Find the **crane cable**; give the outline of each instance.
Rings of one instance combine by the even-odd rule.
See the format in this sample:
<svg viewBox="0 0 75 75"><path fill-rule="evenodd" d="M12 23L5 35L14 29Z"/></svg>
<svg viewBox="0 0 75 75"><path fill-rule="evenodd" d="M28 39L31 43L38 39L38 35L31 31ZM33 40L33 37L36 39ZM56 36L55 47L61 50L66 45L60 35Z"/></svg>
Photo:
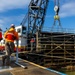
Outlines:
<svg viewBox="0 0 75 75"><path fill-rule="evenodd" d="M54 4L56 5L56 0L54 0Z"/></svg>
<svg viewBox="0 0 75 75"><path fill-rule="evenodd" d="M57 16L59 12L59 7L60 9L59 4L59 0L54 0L54 10L56 13Z"/></svg>
<svg viewBox="0 0 75 75"><path fill-rule="evenodd" d="M27 12L22 21L20 24L21 25L25 25L26 21L27 23L28 17L28 12Z"/></svg>
<svg viewBox="0 0 75 75"><path fill-rule="evenodd" d="M59 6L59 0L54 0L55 5ZM58 2L57 3L57 1L58 1Z"/></svg>
<svg viewBox="0 0 75 75"><path fill-rule="evenodd" d="M59 0L54 0L54 9L55 13L53 26L52 26L51 30L52 32L53 28L56 24L56 20L58 20L58 27L59 25L62 30L63 31L61 24L59 15L58 15L60 7L59 6Z"/></svg>

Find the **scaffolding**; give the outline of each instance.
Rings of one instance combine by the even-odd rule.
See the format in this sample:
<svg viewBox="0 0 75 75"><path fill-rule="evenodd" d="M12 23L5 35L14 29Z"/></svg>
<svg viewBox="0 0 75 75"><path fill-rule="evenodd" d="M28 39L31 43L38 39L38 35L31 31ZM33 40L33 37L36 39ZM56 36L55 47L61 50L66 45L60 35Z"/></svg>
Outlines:
<svg viewBox="0 0 75 75"><path fill-rule="evenodd" d="M61 66L70 65L74 65L75 63L75 34L69 33L54 32L42 32L38 34L38 31L36 34L36 50L37 54L41 54L45 55L44 58L44 62L43 60L44 64L43 62L44 66L48 66L46 67L61 65Z"/></svg>

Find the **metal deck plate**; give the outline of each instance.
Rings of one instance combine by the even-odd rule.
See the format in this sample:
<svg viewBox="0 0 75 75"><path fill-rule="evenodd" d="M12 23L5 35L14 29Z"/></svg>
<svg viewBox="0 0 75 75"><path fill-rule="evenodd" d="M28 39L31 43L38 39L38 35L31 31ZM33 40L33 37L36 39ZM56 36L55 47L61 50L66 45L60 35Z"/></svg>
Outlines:
<svg viewBox="0 0 75 75"><path fill-rule="evenodd" d="M0 72L2 72L7 70L11 70L14 69L10 66L1 66L0 68Z"/></svg>
<svg viewBox="0 0 75 75"><path fill-rule="evenodd" d="M13 75L9 72L1 72L0 75Z"/></svg>

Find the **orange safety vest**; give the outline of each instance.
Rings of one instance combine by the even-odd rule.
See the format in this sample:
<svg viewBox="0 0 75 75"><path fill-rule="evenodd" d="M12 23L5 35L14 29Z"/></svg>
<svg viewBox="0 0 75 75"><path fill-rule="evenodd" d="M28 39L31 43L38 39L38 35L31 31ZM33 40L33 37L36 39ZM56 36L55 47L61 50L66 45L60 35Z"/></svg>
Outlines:
<svg viewBox="0 0 75 75"><path fill-rule="evenodd" d="M32 38L30 42L35 42L34 38Z"/></svg>
<svg viewBox="0 0 75 75"><path fill-rule="evenodd" d="M10 42L14 42L14 40L18 40L19 39L18 34L15 30L16 29L11 28L5 32L4 35L5 40Z"/></svg>
<svg viewBox="0 0 75 75"><path fill-rule="evenodd" d="M0 41L2 38L2 32L0 30Z"/></svg>
<svg viewBox="0 0 75 75"><path fill-rule="evenodd" d="M10 40L14 41L16 38L14 34L15 33L13 33L9 31L7 32L9 33L7 33L5 38L8 40Z"/></svg>

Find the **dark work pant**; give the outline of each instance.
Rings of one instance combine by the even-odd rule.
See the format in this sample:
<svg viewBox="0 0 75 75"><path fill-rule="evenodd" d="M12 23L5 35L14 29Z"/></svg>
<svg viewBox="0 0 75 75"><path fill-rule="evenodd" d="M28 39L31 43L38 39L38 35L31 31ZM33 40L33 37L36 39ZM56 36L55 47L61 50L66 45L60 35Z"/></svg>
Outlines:
<svg viewBox="0 0 75 75"><path fill-rule="evenodd" d="M3 64L4 66L5 62L8 67L10 64L10 55L13 53L15 45L14 46L14 42L6 42L5 45L5 51L6 53L3 57Z"/></svg>

